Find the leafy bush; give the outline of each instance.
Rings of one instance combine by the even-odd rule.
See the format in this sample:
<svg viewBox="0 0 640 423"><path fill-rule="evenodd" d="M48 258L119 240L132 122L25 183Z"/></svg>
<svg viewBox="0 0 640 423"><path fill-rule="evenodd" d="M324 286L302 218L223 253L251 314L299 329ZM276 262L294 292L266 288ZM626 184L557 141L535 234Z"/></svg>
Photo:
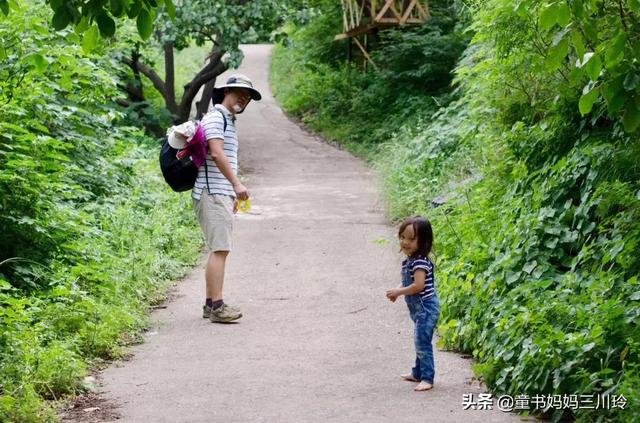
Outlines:
<svg viewBox="0 0 640 423"><path fill-rule="evenodd" d="M117 45L97 50L95 57L84 54L79 37L71 31L51 33L40 2L12 12L10 19L0 20L3 60L0 64L0 289L0 421L55 421L55 413L43 399L57 399L83 390L82 379L95 359L119 356L121 345L134 341L145 326L148 307L162 300L167 285L196 261L202 241L189 208L189 198L171 193L159 174L157 160L159 146L135 128L126 127L112 100L118 95L112 58Z"/></svg>

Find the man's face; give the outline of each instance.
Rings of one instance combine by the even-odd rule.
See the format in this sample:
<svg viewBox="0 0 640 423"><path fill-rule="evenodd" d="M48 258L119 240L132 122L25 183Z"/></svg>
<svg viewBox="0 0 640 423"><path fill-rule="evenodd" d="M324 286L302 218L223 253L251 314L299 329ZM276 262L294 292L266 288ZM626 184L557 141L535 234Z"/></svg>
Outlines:
<svg viewBox="0 0 640 423"><path fill-rule="evenodd" d="M243 111L250 101L252 99L248 90L243 88L233 88L230 93L233 96L231 100L236 113Z"/></svg>

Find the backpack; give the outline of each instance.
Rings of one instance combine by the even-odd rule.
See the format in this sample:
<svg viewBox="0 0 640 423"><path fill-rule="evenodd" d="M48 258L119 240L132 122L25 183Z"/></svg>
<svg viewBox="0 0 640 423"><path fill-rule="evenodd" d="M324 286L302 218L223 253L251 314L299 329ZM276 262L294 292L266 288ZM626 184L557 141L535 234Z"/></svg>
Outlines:
<svg viewBox="0 0 640 423"><path fill-rule="evenodd" d="M180 150L171 146L168 141L168 136L165 136L161 148L159 158L160 166L164 179L174 192L183 192L193 189L198 173L198 168L189 156L182 159L175 157ZM223 132L226 132L227 122L224 112L220 112L223 118ZM206 179L208 188L208 172L206 172L206 160L204 161Z"/></svg>

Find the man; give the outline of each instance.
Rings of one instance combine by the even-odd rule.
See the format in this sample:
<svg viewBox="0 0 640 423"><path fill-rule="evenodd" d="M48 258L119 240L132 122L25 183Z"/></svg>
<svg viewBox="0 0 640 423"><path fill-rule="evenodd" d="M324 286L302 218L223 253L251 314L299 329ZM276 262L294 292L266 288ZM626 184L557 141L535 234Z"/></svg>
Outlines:
<svg viewBox="0 0 640 423"><path fill-rule="evenodd" d="M249 192L237 177L238 165L238 141L235 126L236 115L241 114L252 99L257 101L261 99L260 93L254 89L251 80L243 75L237 74L230 77L224 85L214 89L213 100L222 98L220 104L216 104L203 118L201 122L204 129L209 153L204 166L200 167L192 194L194 209L203 232L210 252L205 270L206 288L206 300L203 309L203 317L208 318L213 322L231 322L243 317L239 309L228 305L223 300L223 290L226 259L231 249L233 218L238 206L238 200L245 200L249 198Z"/></svg>

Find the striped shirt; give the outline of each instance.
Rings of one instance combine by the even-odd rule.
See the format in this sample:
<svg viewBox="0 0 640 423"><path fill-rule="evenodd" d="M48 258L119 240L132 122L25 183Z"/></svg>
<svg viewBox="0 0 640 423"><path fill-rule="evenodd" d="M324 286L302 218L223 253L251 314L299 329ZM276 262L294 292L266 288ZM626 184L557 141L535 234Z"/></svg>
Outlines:
<svg viewBox="0 0 640 423"><path fill-rule="evenodd" d="M422 297L423 300L432 297L435 293L435 287L434 266L430 259L422 256L408 258L402 262L402 269L403 275L408 268L411 276L411 283L415 282L414 274L417 269L425 270L426 274L425 281L425 285L422 291L414 295Z"/></svg>
<svg viewBox="0 0 640 423"><path fill-rule="evenodd" d="M223 105L218 104L207 113L203 118L201 122L205 132L205 138L207 141L207 151L206 164L199 168L198 175L192 193L192 197L197 200L200 200L203 190L207 185L208 179L209 194L217 194L228 195L235 198L236 196L231 183L221 172L213 160L208 150L208 140L215 139L224 139L224 153L228 159L234 173L237 174L238 168L238 140L232 116L230 112ZM222 114L225 113L227 125L224 131L224 120Z"/></svg>

